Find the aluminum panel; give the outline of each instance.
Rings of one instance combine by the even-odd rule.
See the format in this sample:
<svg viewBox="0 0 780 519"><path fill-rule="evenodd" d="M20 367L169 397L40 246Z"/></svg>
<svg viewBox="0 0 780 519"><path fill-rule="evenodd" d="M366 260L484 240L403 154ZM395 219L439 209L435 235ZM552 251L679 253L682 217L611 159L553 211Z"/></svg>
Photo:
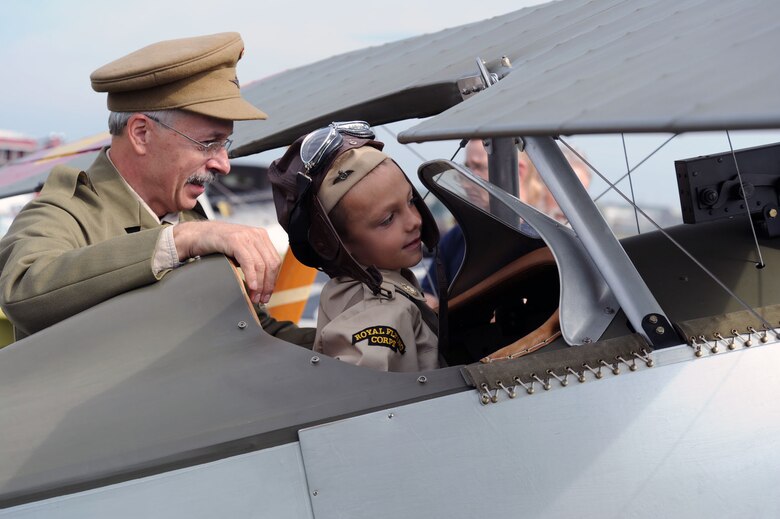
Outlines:
<svg viewBox="0 0 780 519"><path fill-rule="evenodd" d="M159 518L185 517L189 519L223 517L293 519L309 519L313 518L305 479L299 445L294 443L257 452L237 456L206 464L39 502L1 510L0 515L3 519L30 519L40 517L51 519L81 519L87 517L109 517L114 519Z"/></svg>
<svg viewBox="0 0 780 519"><path fill-rule="evenodd" d="M777 343L693 360L692 349L685 345L656 352L657 367L571 384L530 395L523 393L512 401L504 395L499 403L481 406L474 391L395 408L301 431L301 447L315 515L318 519L362 517L383 518L478 517L681 517L776 517L780 512L780 501L775 481L780 463L780 408L773 397L780 392L780 378L773 372L780 359L780 347Z"/></svg>

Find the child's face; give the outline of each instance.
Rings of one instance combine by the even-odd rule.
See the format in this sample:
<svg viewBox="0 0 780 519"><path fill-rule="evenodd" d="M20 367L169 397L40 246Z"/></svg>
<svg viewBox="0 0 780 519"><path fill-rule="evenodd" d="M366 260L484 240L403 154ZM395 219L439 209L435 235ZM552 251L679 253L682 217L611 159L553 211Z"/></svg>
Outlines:
<svg viewBox="0 0 780 519"><path fill-rule="evenodd" d="M421 238L421 217L413 201L412 189L402 172L394 162L386 160L355 185L341 200L346 218L346 236L342 237L345 244L357 261L365 265L374 265L380 268L391 270L413 267L422 259Z"/></svg>

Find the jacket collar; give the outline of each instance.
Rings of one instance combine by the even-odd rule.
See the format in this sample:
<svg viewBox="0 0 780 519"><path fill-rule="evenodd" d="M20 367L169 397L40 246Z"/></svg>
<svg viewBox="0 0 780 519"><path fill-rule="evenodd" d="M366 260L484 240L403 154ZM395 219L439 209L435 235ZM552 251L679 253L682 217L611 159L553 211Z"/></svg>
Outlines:
<svg viewBox="0 0 780 519"><path fill-rule="evenodd" d="M107 154L108 147L104 147L96 159L86 172L91 183L92 190L101 198L113 204L116 216L127 222L126 229L134 228L136 230L152 228L161 224L150 212L111 162ZM188 217L188 212L179 212L179 221L184 221L196 219L198 217ZM206 215L198 202L193 210L205 219Z"/></svg>
<svg viewBox="0 0 780 519"><path fill-rule="evenodd" d="M408 296L414 299L425 302L425 300L421 290L419 284L414 275L409 269L393 270L388 270L380 269L383 279L382 287L394 293L397 290L404 292Z"/></svg>

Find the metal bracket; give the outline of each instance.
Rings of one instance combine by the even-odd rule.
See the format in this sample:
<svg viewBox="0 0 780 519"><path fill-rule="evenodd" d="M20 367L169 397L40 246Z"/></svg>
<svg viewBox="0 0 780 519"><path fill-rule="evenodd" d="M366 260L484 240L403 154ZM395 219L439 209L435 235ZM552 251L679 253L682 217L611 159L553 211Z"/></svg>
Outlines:
<svg viewBox="0 0 780 519"><path fill-rule="evenodd" d="M649 314L642 319L642 327L646 336L649 338L655 349L660 349L677 345L681 342L675 331L666 317L660 314Z"/></svg>
<svg viewBox="0 0 780 519"><path fill-rule="evenodd" d="M461 94L463 100L464 100L485 89L508 75L512 70L511 62L507 56L503 57L486 62L477 56L476 60L478 71L476 74L465 76L457 80L458 89Z"/></svg>

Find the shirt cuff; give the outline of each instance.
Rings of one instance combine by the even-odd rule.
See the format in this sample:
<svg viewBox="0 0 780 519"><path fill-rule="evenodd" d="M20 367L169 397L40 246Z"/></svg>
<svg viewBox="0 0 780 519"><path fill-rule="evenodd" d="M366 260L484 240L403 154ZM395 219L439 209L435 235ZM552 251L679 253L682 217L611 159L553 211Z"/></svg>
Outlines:
<svg viewBox="0 0 780 519"><path fill-rule="evenodd" d="M158 276L162 272L177 268L185 263L179 261L173 234L174 225L166 225L164 229L161 233L156 245L152 263L153 275Z"/></svg>

